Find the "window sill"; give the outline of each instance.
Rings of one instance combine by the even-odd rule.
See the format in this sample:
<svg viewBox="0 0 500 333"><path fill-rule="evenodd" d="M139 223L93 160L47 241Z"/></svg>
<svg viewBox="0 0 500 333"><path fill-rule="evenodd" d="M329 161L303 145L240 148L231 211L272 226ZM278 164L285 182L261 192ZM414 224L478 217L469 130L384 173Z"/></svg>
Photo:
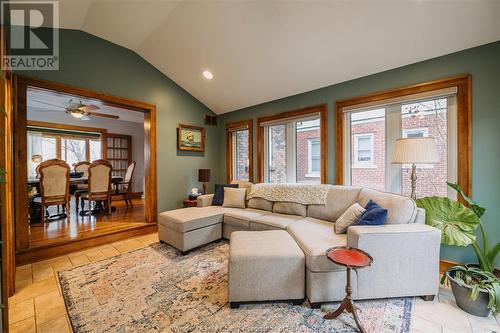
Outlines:
<svg viewBox="0 0 500 333"><path fill-rule="evenodd" d="M351 168L354 169L374 169L379 168L376 165L372 164L369 164L365 165L352 165Z"/></svg>
<svg viewBox="0 0 500 333"><path fill-rule="evenodd" d="M320 176L320 174L311 173L307 173L305 176L305 177L310 178L319 178Z"/></svg>

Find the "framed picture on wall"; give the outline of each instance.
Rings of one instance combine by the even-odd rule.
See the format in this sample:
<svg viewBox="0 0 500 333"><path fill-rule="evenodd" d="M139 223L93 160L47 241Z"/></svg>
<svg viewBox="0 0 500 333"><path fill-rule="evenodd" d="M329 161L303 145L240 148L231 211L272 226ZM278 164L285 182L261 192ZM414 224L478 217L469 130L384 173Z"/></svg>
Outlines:
<svg viewBox="0 0 500 333"><path fill-rule="evenodd" d="M205 148L205 128L201 127L181 124L180 123L178 129L177 144L177 148L180 150L202 152L204 152Z"/></svg>

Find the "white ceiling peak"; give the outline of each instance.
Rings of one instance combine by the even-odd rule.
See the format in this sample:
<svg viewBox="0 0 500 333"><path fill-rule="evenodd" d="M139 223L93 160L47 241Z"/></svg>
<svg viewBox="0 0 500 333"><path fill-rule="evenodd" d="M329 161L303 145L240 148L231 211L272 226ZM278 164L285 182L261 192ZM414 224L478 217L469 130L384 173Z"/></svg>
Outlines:
<svg viewBox="0 0 500 333"><path fill-rule="evenodd" d="M80 29L135 51L216 113L223 113L323 87L495 41L500 40L500 1L255 1L104 0L60 0L60 21L63 28ZM202 73L206 68L214 74L214 79L209 81L203 78Z"/></svg>

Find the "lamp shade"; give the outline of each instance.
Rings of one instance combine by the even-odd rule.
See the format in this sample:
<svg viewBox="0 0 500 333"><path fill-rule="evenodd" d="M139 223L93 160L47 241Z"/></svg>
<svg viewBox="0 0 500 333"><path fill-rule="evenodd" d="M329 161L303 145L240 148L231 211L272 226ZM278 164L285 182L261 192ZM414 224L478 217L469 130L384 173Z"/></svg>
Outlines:
<svg viewBox="0 0 500 333"><path fill-rule="evenodd" d="M393 151L391 162L400 164L405 163L439 163L439 155L436 144L433 138L429 137L419 137L417 138L404 138L396 140Z"/></svg>
<svg viewBox="0 0 500 333"><path fill-rule="evenodd" d="M198 172L198 181L201 182L210 182L210 169L199 169Z"/></svg>

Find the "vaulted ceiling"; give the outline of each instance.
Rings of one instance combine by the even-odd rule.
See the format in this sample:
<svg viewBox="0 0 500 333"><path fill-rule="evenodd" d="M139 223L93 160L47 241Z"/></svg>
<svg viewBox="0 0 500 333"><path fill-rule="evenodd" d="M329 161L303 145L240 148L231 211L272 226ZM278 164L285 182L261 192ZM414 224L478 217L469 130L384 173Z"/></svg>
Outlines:
<svg viewBox="0 0 500 333"><path fill-rule="evenodd" d="M500 40L500 1L273 1L198 1L142 0L60 0L60 26L64 28L79 29L133 50L215 112L220 114L405 65L495 41ZM214 80L207 80L201 74L206 68L214 74Z"/></svg>

